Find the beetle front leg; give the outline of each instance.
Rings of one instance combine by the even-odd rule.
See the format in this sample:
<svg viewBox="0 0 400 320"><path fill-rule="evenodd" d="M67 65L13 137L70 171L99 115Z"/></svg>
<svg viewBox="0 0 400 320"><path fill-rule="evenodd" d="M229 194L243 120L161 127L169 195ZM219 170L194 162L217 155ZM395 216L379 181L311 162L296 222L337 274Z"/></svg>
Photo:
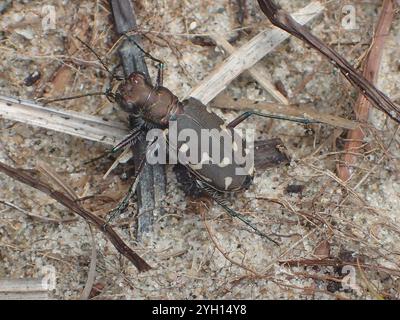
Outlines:
<svg viewBox="0 0 400 320"><path fill-rule="evenodd" d="M163 85L163 76L164 62L161 60L156 58L142 48L139 44L126 34L124 36L138 48L144 55L146 57L156 62L157 62L158 74L157 76L156 87L159 87Z"/></svg>
<svg viewBox="0 0 400 320"><path fill-rule="evenodd" d="M84 162L85 165L87 165L107 157L117 152L123 148L127 147L126 146L135 144L142 129L141 127L140 127L130 132L130 134L125 137L116 145L110 150L105 152L101 155L93 159Z"/></svg>
<svg viewBox="0 0 400 320"><path fill-rule="evenodd" d="M149 142L146 148L145 152L141 158L138 166L135 173L134 177L133 182L130 187L128 192L118 206L109 213L110 215L108 219L107 218L107 223L112 220L116 216L122 214L123 212L127 207L129 203L129 201L133 196L136 192L137 187L139 183L139 178L142 171L147 162L147 155L150 149L150 146L155 142L155 138L153 140Z"/></svg>
<svg viewBox="0 0 400 320"><path fill-rule="evenodd" d="M147 157L143 156L137 169L134 178L134 180L129 189L128 192L120 202L116 208L109 212L109 217L107 220L107 224L117 216L122 214L127 207L129 203L130 200L136 192L136 189L139 182L139 177L146 163L146 158Z"/></svg>
<svg viewBox="0 0 400 320"><path fill-rule="evenodd" d="M142 128L140 127L138 128L137 128L132 131L125 137L116 145L111 149L111 153L114 153L120 150L128 145L134 145L136 142L142 130Z"/></svg>
<svg viewBox="0 0 400 320"><path fill-rule="evenodd" d="M248 118L253 115L269 118L273 119L290 121L305 124L321 123L318 121L316 121L303 118L293 118L268 114L263 113L255 111L247 111L232 121L227 125L227 128L233 128L235 127Z"/></svg>

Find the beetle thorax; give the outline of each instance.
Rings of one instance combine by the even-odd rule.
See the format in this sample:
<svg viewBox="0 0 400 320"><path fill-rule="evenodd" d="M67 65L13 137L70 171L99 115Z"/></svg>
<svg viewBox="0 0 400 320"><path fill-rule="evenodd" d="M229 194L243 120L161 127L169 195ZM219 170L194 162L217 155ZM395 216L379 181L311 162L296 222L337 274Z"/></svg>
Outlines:
<svg viewBox="0 0 400 320"><path fill-rule="evenodd" d="M119 97L118 102L123 109L127 112L136 114L145 120L163 126L167 126L170 115L181 110L181 106L179 100L171 91L164 87L155 87L147 81L145 76L141 73L136 72L131 74L127 80L118 88Z"/></svg>

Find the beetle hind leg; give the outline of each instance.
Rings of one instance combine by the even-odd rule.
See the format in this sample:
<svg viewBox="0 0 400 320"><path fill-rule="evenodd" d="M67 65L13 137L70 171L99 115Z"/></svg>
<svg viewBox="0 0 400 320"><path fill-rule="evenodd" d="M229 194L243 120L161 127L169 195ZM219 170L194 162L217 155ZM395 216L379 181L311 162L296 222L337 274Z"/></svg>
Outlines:
<svg viewBox="0 0 400 320"><path fill-rule="evenodd" d="M238 219L255 231L255 233L259 235L260 237L265 238L270 241L274 243L275 245L279 246L278 242L270 238L269 236L262 232L255 226L249 221L249 219L238 212L229 207L227 202L226 199L222 198L220 194L216 191L215 190L205 186L204 185L200 183L200 187L215 201L232 217Z"/></svg>
<svg viewBox="0 0 400 320"><path fill-rule="evenodd" d="M251 116L255 115L258 116L273 119L282 120L306 124L321 123L318 121L311 120L304 118L299 118L283 116L273 115L255 111L246 111L228 124L226 128L234 128L242 122Z"/></svg>

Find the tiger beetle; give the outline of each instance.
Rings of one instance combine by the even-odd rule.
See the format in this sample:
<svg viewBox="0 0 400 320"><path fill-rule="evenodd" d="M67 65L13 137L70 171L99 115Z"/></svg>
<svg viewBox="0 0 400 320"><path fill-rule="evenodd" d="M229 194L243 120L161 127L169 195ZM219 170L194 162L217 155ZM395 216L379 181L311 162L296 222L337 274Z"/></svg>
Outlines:
<svg viewBox="0 0 400 320"><path fill-rule="evenodd" d="M236 134L234 128L245 120L254 115L262 117L296 122L304 124L317 123L319 122L301 118L291 118L252 111L245 112L229 123L225 123L218 115L213 112L197 99L191 97L181 102L170 90L163 86L163 75L164 63L147 52L138 44L126 35L127 40L132 42L145 56L157 63L158 74L155 86L148 82L144 74L139 72L134 72L125 79L117 77L109 70L98 54L83 41L77 39L94 54L108 73L115 79L121 81L120 85L115 93L109 89L105 92L93 93L48 101L46 103L97 95L104 95L111 101L116 103L135 120L136 127L107 154L118 152L136 143L141 132L156 128L167 130L172 122L176 125L178 133L186 129L191 129L198 133L203 129L214 129L226 131L233 135ZM237 169L243 169L241 165L234 162L204 164L203 159L198 163L182 163L187 170L192 180L200 190L207 194L231 216L240 220L252 229L259 235L278 245L278 243L260 231L244 216L229 207L223 196L228 193L233 193L248 188L253 179L254 167L250 168L246 174L236 175ZM128 192L117 208L110 212L110 219L114 216L123 212L126 208L130 199L135 193L141 171L147 163L146 156L155 140L148 143L147 151L140 158L139 165L136 169L133 182ZM179 141L172 147L179 152L186 152L186 145L184 141ZM166 144L171 143L165 133ZM207 154L207 158L212 158L213 154ZM233 149L233 153L239 151ZM245 144L245 139L241 138ZM201 146L201 141L197 144Z"/></svg>

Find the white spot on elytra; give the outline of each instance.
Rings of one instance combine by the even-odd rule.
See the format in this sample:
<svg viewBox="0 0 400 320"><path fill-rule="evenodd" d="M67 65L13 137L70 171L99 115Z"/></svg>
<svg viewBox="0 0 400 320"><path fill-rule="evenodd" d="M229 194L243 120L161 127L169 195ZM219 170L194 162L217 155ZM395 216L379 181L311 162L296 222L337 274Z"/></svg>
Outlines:
<svg viewBox="0 0 400 320"><path fill-rule="evenodd" d="M223 168L231 164L231 161L229 157L225 157L219 165L219 167Z"/></svg>
<svg viewBox="0 0 400 320"><path fill-rule="evenodd" d="M189 164L190 168L194 170L201 170L203 167L202 163L197 163L199 164Z"/></svg>
<svg viewBox="0 0 400 320"><path fill-rule="evenodd" d="M189 29L192 30L196 29L197 28L197 24L194 20L189 26Z"/></svg>
<svg viewBox="0 0 400 320"><path fill-rule="evenodd" d="M226 177L225 180L225 190L228 190L229 186L231 185L233 181L232 177Z"/></svg>
<svg viewBox="0 0 400 320"><path fill-rule="evenodd" d="M206 162L211 160L211 159L210 155L206 152L203 152L201 162L203 164Z"/></svg>

